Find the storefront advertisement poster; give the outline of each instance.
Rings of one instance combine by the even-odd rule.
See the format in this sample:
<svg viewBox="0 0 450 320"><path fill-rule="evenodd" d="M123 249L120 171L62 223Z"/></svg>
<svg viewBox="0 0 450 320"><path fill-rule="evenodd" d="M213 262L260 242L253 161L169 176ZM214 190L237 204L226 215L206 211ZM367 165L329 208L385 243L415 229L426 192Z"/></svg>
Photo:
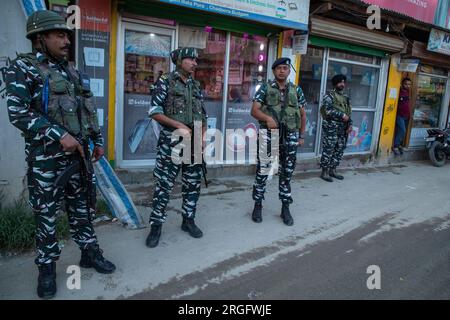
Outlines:
<svg viewBox="0 0 450 320"><path fill-rule="evenodd" d="M250 114L251 108L251 104L241 103L236 103L228 102L227 107L226 122L225 153L226 157L229 158L230 154L237 153L245 151L245 159L251 163L254 163L255 159L255 155L250 153L251 151L249 148L250 145L256 145L257 133L257 129L258 125L255 119Z"/></svg>
<svg viewBox="0 0 450 320"><path fill-rule="evenodd" d="M107 118L108 120L108 95L104 93L109 86L109 49L110 41L109 26L111 21L110 17L111 13L111 4L109 0L101 0L95 1L79 0L78 4L81 10L81 28L77 33L78 56L77 60L80 71L87 74L92 78L91 85L91 89L94 94L93 101L99 113L99 120L101 124L101 131L105 141L105 150L108 149Z"/></svg>
<svg viewBox="0 0 450 320"><path fill-rule="evenodd" d="M308 103L305 109L306 117L305 139L304 144L300 149L299 147L299 152L304 153L313 153L315 149L315 145L317 128L317 124L318 112L319 108L318 104Z"/></svg>
<svg viewBox="0 0 450 320"><path fill-rule="evenodd" d="M374 112L352 112L352 119L353 123L352 128L352 132L349 134L347 142L347 152L362 152L369 151L371 146L372 140L372 128L374 117Z"/></svg>
<svg viewBox="0 0 450 320"><path fill-rule="evenodd" d="M427 50L440 53L447 55L450 55L450 33L434 29L431 30Z"/></svg>
<svg viewBox="0 0 450 320"><path fill-rule="evenodd" d="M97 48L85 47L83 48L84 52L84 57L86 66L99 67L104 67L105 63L104 61L105 59L105 50L101 48Z"/></svg>
<svg viewBox="0 0 450 320"><path fill-rule="evenodd" d="M308 41L309 36L307 31L302 31L298 30L294 32L293 41L293 54L298 54L303 55L307 53Z"/></svg>
<svg viewBox="0 0 450 320"><path fill-rule="evenodd" d="M186 7L209 12L231 16L242 19L244 19L281 26L288 28L302 30L308 30L308 21L310 0L282 0L278 1L268 0L249 1L245 0L157 0L157 1L170 4Z"/></svg>
<svg viewBox="0 0 450 320"><path fill-rule="evenodd" d="M129 94L125 94L125 99L124 112L127 116L123 118L124 124L124 134L123 139L124 151L124 159L129 160L139 160L151 158L155 158L156 154L157 141L159 134L159 130L157 125L153 120L149 118L147 113L151 104L151 97L147 95Z"/></svg>
<svg viewBox="0 0 450 320"><path fill-rule="evenodd" d="M96 79L92 78L90 83L90 87L94 97L104 97L104 80L102 79Z"/></svg>
<svg viewBox="0 0 450 320"><path fill-rule="evenodd" d="M396 88L389 88L389 98L392 99L397 99L398 95L398 89Z"/></svg>
<svg viewBox="0 0 450 320"><path fill-rule="evenodd" d="M110 0L99 0L93 1L83 0L79 0L79 6L82 8L81 13L81 28L84 30L90 30L92 31L110 33Z"/></svg>
<svg viewBox="0 0 450 320"><path fill-rule="evenodd" d="M104 109L102 108L98 108L97 111L98 123L100 127L103 127L104 125Z"/></svg>

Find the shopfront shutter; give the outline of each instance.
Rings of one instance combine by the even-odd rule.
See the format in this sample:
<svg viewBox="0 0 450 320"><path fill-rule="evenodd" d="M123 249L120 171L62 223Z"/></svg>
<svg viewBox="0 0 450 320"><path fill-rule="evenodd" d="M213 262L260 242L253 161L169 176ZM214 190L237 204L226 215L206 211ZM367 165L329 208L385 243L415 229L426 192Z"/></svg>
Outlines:
<svg viewBox="0 0 450 320"><path fill-rule="evenodd" d="M329 39L336 40L352 44L363 46L380 50L390 53L395 53L400 52L404 49L405 45L404 41L401 38L390 35L384 34L380 32L349 24L344 22L322 18L311 18L311 35Z"/></svg>

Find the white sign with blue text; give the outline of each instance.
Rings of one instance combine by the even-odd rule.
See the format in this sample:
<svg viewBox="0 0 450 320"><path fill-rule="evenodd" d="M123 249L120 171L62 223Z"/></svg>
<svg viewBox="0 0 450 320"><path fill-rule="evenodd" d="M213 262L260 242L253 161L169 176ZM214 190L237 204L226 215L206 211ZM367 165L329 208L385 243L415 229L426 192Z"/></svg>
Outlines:
<svg viewBox="0 0 450 320"><path fill-rule="evenodd" d="M292 29L301 30L308 30L308 21L310 0L157 0L160 2L181 6L204 11L231 16L235 17L279 26Z"/></svg>

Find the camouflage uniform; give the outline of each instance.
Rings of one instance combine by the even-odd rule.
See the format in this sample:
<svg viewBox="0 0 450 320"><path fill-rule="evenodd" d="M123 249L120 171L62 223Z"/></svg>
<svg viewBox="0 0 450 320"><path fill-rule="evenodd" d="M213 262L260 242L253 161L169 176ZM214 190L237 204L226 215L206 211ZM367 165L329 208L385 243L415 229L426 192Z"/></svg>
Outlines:
<svg viewBox="0 0 450 320"><path fill-rule="evenodd" d="M299 129L288 132L286 139L285 144L279 146L280 150L279 163L279 199L286 204L291 204L293 201L291 194L291 180L295 169L299 134ZM260 130L258 134L257 153L257 169L255 181L253 187L252 199L257 203L261 203L264 198L269 169L273 164L267 160L262 161L261 157L271 156L270 152L271 146L275 141L273 136L264 123L260 123ZM267 105L268 85L280 92L281 103L284 103L285 90L281 91L278 86L277 82L274 80L262 85L255 95L253 101L259 102L262 106ZM306 101L302 89L298 86L289 85L291 90L295 88L296 102L299 109L306 107ZM299 119L294 120L299 124ZM261 144L261 140L266 142Z"/></svg>
<svg viewBox="0 0 450 320"><path fill-rule="evenodd" d="M73 156L64 152L59 141L67 132L65 128L68 113L77 109L73 99L77 96L85 101L80 112L94 122L97 121L96 111L89 99L93 94L80 92L81 84L77 71L66 63L55 64L44 55L38 52L34 55L21 55L12 64L6 73L7 91L7 104L9 117L12 124L21 130L25 140L25 150L28 166L28 181L29 203L35 215L36 223L36 242L38 255L35 261L37 265L44 265L58 260L60 253L60 248L57 241L55 224L57 212L61 209L62 200L65 200L65 208L68 214L71 234L73 239L81 249L85 249L90 245L96 245L97 240L89 218L90 211L87 207L87 195L83 188L79 173L72 176L64 191L53 186L55 180L74 160ZM54 119L58 119L57 123L52 123L42 114L46 114L43 105L43 94L45 70L51 70L50 91L48 114ZM90 129L90 135L84 137L91 139L96 146L103 146L103 139L96 123ZM51 93L62 84L68 85L64 89L71 93L64 94L59 97ZM87 131L79 124L80 133L84 135ZM57 103L51 99L60 99ZM59 112L60 120L55 112ZM60 77L59 81L53 80Z"/></svg>
<svg viewBox="0 0 450 320"><path fill-rule="evenodd" d="M195 219L196 207L200 194L202 169L201 164L195 163L190 164L186 163L175 164L172 158L172 151L178 141L172 141L172 133L173 129L163 126L159 137L156 164L153 175L157 180L153 197L153 209L150 219L150 224L164 224L166 217L166 209L175 180L180 170L182 171L182 196L183 200L182 209L182 214L184 218ZM183 123L188 126L193 126L193 121L201 121L204 125L206 122L206 115L203 104L203 97L201 92L199 83L190 76L185 84L182 80L179 71L174 71L169 74L161 76L155 86L155 90L152 97L152 106L149 112L149 117L159 114L164 114L169 117Z"/></svg>
<svg viewBox="0 0 450 320"><path fill-rule="evenodd" d="M343 156L346 145L347 138L346 127L352 125L351 118L346 124L342 119L345 113L346 114L351 117L351 109L350 102L347 96L343 95L343 93L336 90L333 90L324 96L321 111L323 119L322 124L322 155L320 164L322 168L331 169L338 167ZM345 101L343 106L339 108L337 99L341 99Z"/></svg>

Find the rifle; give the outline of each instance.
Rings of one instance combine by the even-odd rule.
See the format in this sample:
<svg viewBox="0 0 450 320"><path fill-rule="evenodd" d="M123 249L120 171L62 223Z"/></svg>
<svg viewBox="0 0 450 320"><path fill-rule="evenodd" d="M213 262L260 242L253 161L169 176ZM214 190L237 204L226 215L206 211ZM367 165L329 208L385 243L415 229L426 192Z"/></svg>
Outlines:
<svg viewBox="0 0 450 320"><path fill-rule="evenodd" d="M350 115L349 114L349 118L348 120L345 124L344 128L345 132L345 140L344 149L346 148L348 140L348 135L347 130L349 129L351 121ZM347 103L350 108L350 100L348 96L347 98Z"/></svg>
<svg viewBox="0 0 450 320"><path fill-rule="evenodd" d="M268 110L272 115L273 118L277 124L279 132L279 155L275 155L276 158L278 156L279 160L278 163L283 167L284 162L287 157L287 153L286 147L288 132L286 125L282 122L279 119L276 113L273 109L269 108L268 109ZM272 168L274 166L273 162L272 164ZM272 140L272 138L269 139ZM268 174L271 175L271 173ZM271 179L271 177L268 178Z"/></svg>
<svg viewBox="0 0 450 320"><path fill-rule="evenodd" d="M75 162L67 167L62 174L58 176L53 185L57 188L64 188L72 176L77 173L80 173L81 182L87 196L87 208L89 208L89 217L92 218L91 213L96 211L96 193L95 184L93 183L94 175L94 171L92 161L90 155L89 141L82 138L81 135L76 135L63 125L62 125L48 115L41 112L38 112L53 125L58 125L75 138L79 142L83 149L84 157L77 151L75 155ZM81 107L79 98L77 97L78 108L79 118L80 116L80 109ZM48 101L44 101L44 110L46 110ZM43 97L47 95L44 93Z"/></svg>
<svg viewBox="0 0 450 320"><path fill-rule="evenodd" d="M90 157L90 152L88 142L77 137L77 139L83 148L84 156L83 158L78 151L75 156L75 161L64 170L63 173L58 176L53 185L57 188L65 188L71 177L79 172L81 178L82 186L85 190L87 197L87 206L91 212L96 210L96 192L95 185L93 181L94 177L94 171L92 161Z"/></svg>
<svg viewBox="0 0 450 320"><path fill-rule="evenodd" d="M350 119L346 122L345 123L344 128L345 136L345 140L344 149L346 148L348 140L348 137L349 133L347 133L348 130L350 126L351 119L349 118Z"/></svg>
<svg viewBox="0 0 450 320"><path fill-rule="evenodd" d="M195 158L194 139L194 125L192 124L187 126L191 129L192 134L191 139L191 162L194 163L195 163ZM202 162L201 166L203 178L204 179L205 187L208 188L208 183L206 175L207 175L207 170L206 163L204 159L204 155L202 151Z"/></svg>

